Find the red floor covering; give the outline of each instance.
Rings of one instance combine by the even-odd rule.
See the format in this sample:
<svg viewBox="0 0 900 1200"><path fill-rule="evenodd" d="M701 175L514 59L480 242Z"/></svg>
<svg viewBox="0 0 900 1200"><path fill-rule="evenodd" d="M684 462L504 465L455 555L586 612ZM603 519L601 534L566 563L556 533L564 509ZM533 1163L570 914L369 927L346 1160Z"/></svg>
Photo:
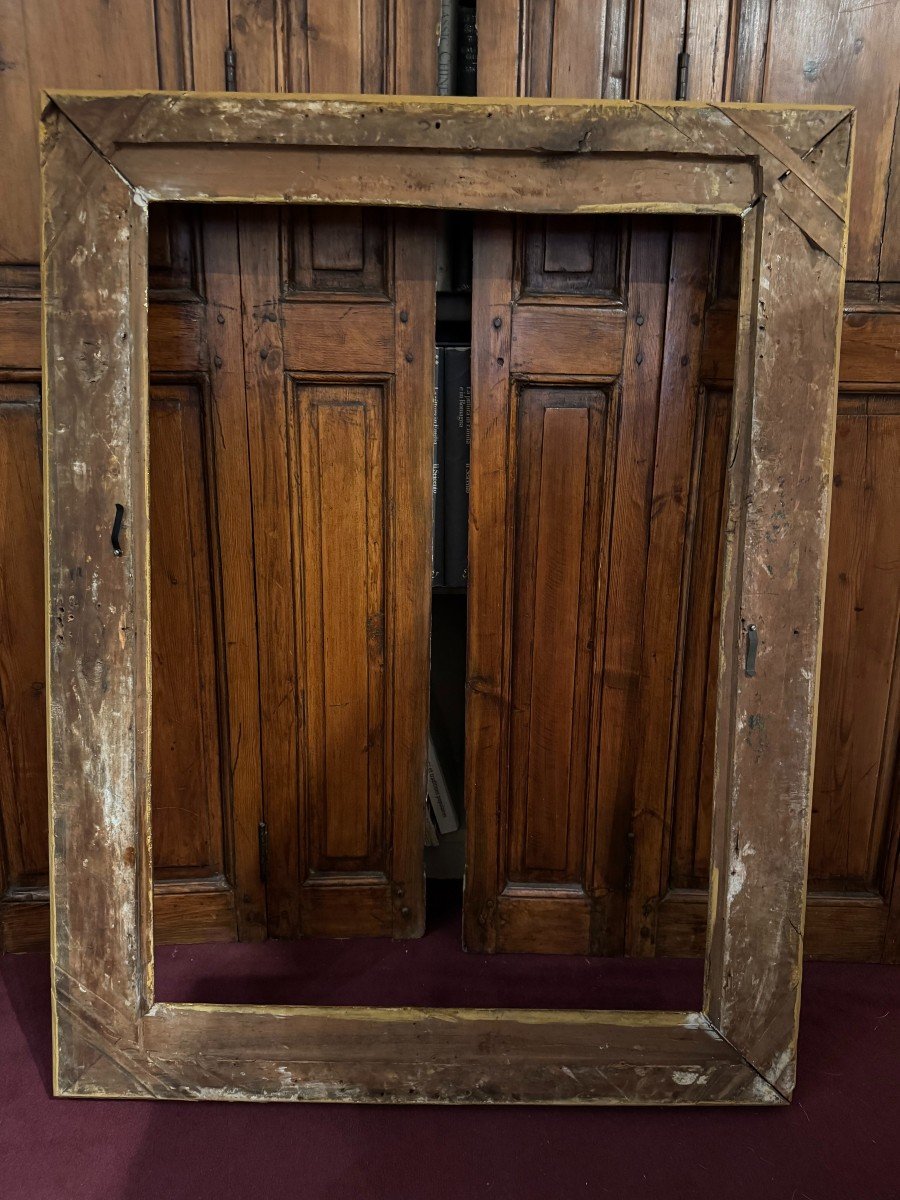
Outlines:
<svg viewBox="0 0 900 1200"><path fill-rule="evenodd" d="M578 1196L630 1200L900 1200L900 968L828 963L806 964L798 1086L790 1109L689 1110L390 1107L319 1105L180 1104L53 1100L49 1094L51 1056L47 956L34 954L0 958L0 1200L117 1200L121 1197L160 1200L265 1200L281 1197L303 1200L567 1200ZM445 904L434 911L430 932L420 942L325 941L160 948L156 958L159 998L231 1002L495 1004L570 1007L693 1007L699 997L700 975L696 962L464 955L458 948L458 915Z"/></svg>

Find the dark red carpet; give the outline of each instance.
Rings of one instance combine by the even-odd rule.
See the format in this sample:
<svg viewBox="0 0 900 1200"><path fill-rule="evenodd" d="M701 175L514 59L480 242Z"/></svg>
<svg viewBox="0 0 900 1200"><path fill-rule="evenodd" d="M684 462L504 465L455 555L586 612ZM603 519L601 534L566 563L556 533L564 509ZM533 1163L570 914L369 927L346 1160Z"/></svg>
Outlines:
<svg viewBox="0 0 900 1200"><path fill-rule="evenodd" d="M636 1200L898 1200L900 1196L900 968L842 964L806 965L798 1089L792 1107L778 1110L514 1109L63 1101L50 1098L48 958L29 955L0 957L0 1197L4 1200L117 1200L121 1197L160 1200L268 1200L274 1198L357 1200L567 1200L580 1196ZM581 958L463 955L458 948L458 916L444 903L434 912L431 932L417 944L364 941L162 948L157 955L158 996L169 999L257 1002L505 1004L520 1006L691 1007L701 991L699 963L680 961L591 961Z"/></svg>

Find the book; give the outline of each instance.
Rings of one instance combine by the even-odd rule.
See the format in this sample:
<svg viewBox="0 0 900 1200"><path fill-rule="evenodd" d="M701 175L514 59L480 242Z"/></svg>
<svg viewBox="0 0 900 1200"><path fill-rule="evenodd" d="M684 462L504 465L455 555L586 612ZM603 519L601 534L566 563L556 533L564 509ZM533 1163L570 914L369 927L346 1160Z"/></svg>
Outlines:
<svg viewBox="0 0 900 1200"><path fill-rule="evenodd" d="M441 0L437 58L437 94L444 96L455 94L457 81L459 13L458 0Z"/></svg>
<svg viewBox="0 0 900 1200"><path fill-rule="evenodd" d="M439 845L439 837L437 827L430 804L426 797L425 808L424 845L427 847L435 847Z"/></svg>
<svg viewBox="0 0 900 1200"><path fill-rule="evenodd" d="M468 525L468 490L467 485L471 420L471 350L469 346L445 346L444 351L443 380L443 493L444 515L443 540L445 586L464 587L467 579Z"/></svg>
<svg viewBox="0 0 900 1200"><path fill-rule="evenodd" d="M448 834L459 828L459 821L433 740L429 735L427 767L427 802L430 807L439 834Z"/></svg>
<svg viewBox="0 0 900 1200"><path fill-rule="evenodd" d="M459 8L458 23L458 55L457 78L457 94L465 96L477 96L477 35L476 12L474 4L461 4Z"/></svg>
<svg viewBox="0 0 900 1200"><path fill-rule="evenodd" d="M432 516L433 521L432 562L432 586L442 586L444 582L444 491L443 450L444 446L443 425L443 375L444 347L436 347L434 361L433 394Z"/></svg>

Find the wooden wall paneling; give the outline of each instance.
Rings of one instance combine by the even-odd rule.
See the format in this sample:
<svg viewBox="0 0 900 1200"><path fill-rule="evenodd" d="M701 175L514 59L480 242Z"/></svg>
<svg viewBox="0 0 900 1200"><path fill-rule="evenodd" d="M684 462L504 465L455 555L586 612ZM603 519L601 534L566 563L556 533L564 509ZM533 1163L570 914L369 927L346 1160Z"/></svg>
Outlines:
<svg viewBox="0 0 900 1200"><path fill-rule="evenodd" d="M897 93L882 50L898 35L887 9L850 9L822 0L800 7L745 1L736 8L726 89L732 98L776 101L790 95L825 101L851 99L860 105L850 232L850 262L840 366L842 393L838 414L834 504L830 549L805 951L812 956L875 959L890 954L888 924L892 894L896 897L897 726L891 715L896 675L895 640L900 587L867 529L874 505L890 501L892 465L886 431L893 428L891 410L900 379L894 288L894 235L890 216L897 199L890 164L896 153ZM701 952L712 782L708 772L714 685L704 677L705 640L686 644L669 849L664 855L659 947L663 953ZM701 372L715 398L730 384L734 349L732 266L720 261L718 299L708 317ZM699 632L715 588L719 562L705 553L697 564L707 576L693 581L688 627ZM896 510L881 510L881 536L897 542ZM702 471L700 488L716 487L713 477Z"/></svg>
<svg viewBox="0 0 900 1200"><path fill-rule="evenodd" d="M238 266L222 239L235 238L234 222L203 227L199 208L155 207L151 218L149 357L153 380L150 410L155 631L154 656L153 824L156 932L161 941L231 938L263 929L254 820L249 880L241 849L242 806L259 802L259 768L249 770L258 720L255 684L250 709L240 707L246 673L233 647L248 645L234 616L242 594L250 598L250 643L256 653L252 601L228 536L240 523L240 440L247 456L243 417L231 424L228 359L242 361L240 342L223 354L227 336L211 307L216 294L218 316L239 311ZM44 740L42 635L34 617L44 590L39 551L41 470L39 440L27 454L26 420L38 422L40 350L37 274L38 242L37 112L39 88L65 80L69 86L221 88L227 29L225 0L199 6L183 0L147 5L100 5L86 0L62 11L9 2L2 9L4 71L0 77L4 171L14 171L0 234L0 368L5 378L0 441L11 468L0 554L16 567L4 574L7 629L18 631L0 653L0 689L9 736L0 757L0 812L5 858L0 916L0 942L7 950L45 946L48 931Z"/></svg>
<svg viewBox="0 0 900 1200"><path fill-rule="evenodd" d="M306 934L410 936L423 931L422 833L425 716L410 706L427 679L428 594L419 590L430 502L422 524L421 468L430 464L430 430L420 424L428 404L434 305L429 226L421 220L396 219L380 209L286 208L280 211L243 210L240 217L246 384L252 463L269 934L279 937ZM232 4L232 34L242 90L434 91L436 7L369 0L359 3L310 3L302 23L281 5Z"/></svg>
<svg viewBox="0 0 900 1200"><path fill-rule="evenodd" d="M759 99L769 102L829 103L838 101L856 105L859 115L854 164L854 178L847 276L850 281L874 281L878 279L887 197L889 171L898 105L896 74L886 66L900 55L900 28L892 5L848 5L839 0L815 0L802 4L771 3L765 58L765 73Z"/></svg>
<svg viewBox="0 0 900 1200"><path fill-rule="evenodd" d="M570 699L567 710L585 725L576 732L590 740L590 763L577 763L590 774L586 818L578 822L583 872L580 916L569 927L554 914L563 902L524 893L504 898L503 889L510 887L504 826L494 831L501 842L496 913L485 874L473 885L471 863L468 895L476 912L467 926L469 944L495 948L588 949L616 953L624 947L633 808L647 833L665 805L665 755L661 778L651 782L649 768L641 774L642 800L635 801L639 720L648 708L642 681L644 616L641 602L649 572L679 572L678 538L659 537L652 560L647 557L652 511L660 516L659 530L667 523L666 506L684 506L674 479L659 478L660 494L653 491L656 429L661 405L668 402L672 429L685 434L673 444L688 447L680 474L689 473L692 438L691 405L681 403L691 388L675 389L685 376L696 380L698 354L689 355L689 371L681 359L699 340L695 325L668 370L665 396L661 392L670 229L666 222L641 221L630 231L614 220L568 218L522 221L518 234L520 253L512 321L511 372L562 382L599 373L619 377L612 446L615 488L608 506L612 542L606 541L592 591L598 599L595 658L597 675L583 695ZM534 4L527 7L521 66L515 72L520 91L536 95L621 95L646 88L649 95L672 94L683 33L684 10L640 5L629 26L623 6L613 3L592 9ZM480 91L491 92L515 73L495 56L481 65ZM510 479L529 477L528 446L512 434ZM530 650L516 641L516 620L507 609L513 641L513 678L531 662ZM500 775L500 810L512 809L515 834L516 781ZM705 272L708 258L697 245L710 237L707 228L685 238ZM653 859L653 835L638 864L658 878L659 847ZM469 785L484 797L491 789L473 770ZM656 718L667 741L665 700ZM472 624L481 620L481 606L471 599ZM479 10L479 23L494 16L490 3ZM475 321L485 319L475 287ZM638 944L645 920L632 920ZM500 920L499 933L484 932L492 919ZM689 271L687 248L680 258L682 272ZM642 20L654 36L641 37ZM556 805L566 811L568 797L561 796ZM564 763L556 763L558 777L565 778ZM524 913L511 922L506 910ZM516 553L529 550L520 537ZM662 671L657 698L665 691ZM621 273L630 254L628 278ZM645 888L655 898L656 883Z"/></svg>
<svg viewBox="0 0 900 1200"><path fill-rule="evenodd" d="M524 222L520 228L521 264L512 323L511 367L561 382L569 372L587 376L599 369L597 327L610 327L627 312L623 367L618 391L609 575L598 658L602 684L597 700L597 787L586 861L594 862L592 928L584 943L597 952L653 953L656 908L667 878L661 866L672 790L676 687L681 672L693 530L687 522L695 448L703 320L709 288L711 223L642 221L630 231L571 218L567 221ZM729 29L726 6L712 2L689 7L645 3L632 10L630 27L617 4L586 11L534 4L527 7L518 88L536 95L567 94L569 84L598 93L660 98L674 94L678 55L686 36L704 39L696 73L690 77L692 98L722 97ZM514 72L496 61L484 63L480 90L487 91ZM479 20L494 17L491 4L479 10ZM626 257L631 260L627 279L620 274ZM551 326L556 329L552 341L541 343ZM594 36L597 21L604 27L604 37ZM581 354L569 354L567 346L581 346ZM618 376L618 365L601 368Z"/></svg>
<svg viewBox="0 0 900 1200"><path fill-rule="evenodd" d="M221 212L205 226L203 253L208 304L197 307L192 354L183 346L167 359L165 340L151 347L153 382L150 393L151 601L155 622L152 650L155 722L151 750L156 933L162 942L253 936L261 927L255 822L251 820L249 876L240 830L249 824L244 814L259 798L259 768L252 769L258 689L245 687L247 662L255 675L255 625L252 607L252 576L241 578L241 558L231 538L249 538L249 491L241 487L241 464L247 462L240 339L229 348L224 315L239 311L234 221ZM25 453L23 419L31 412L33 437L39 432L39 391L36 383L12 385L11 406L2 408L4 452L15 453L15 469L2 475L8 485L3 550L10 557L5 579L6 628L17 635L0 654L0 678L8 735L1 755L7 886L0 907L4 947L18 951L47 944L46 784L44 717L39 702L44 690L43 638L32 617L43 596L43 578L24 519L42 530L40 445L33 441L33 456ZM123 537L130 533L126 514Z"/></svg>
<svg viewBox="0 0 900 1200"><path fill-rule="evenodd" d="M432 234L426 222L406 220L403 236L388 239L392 296L360 304L291 291L271 296L278 273L278 213L242 216L247 386L252 438L268 865L269 925L273 934L404 934L421 932L425 912L421 870L424 716L396 710L414 699L427 684L429 491L420 494L422 464L431 462L428 370L433 334ZM418 875L408 861L419 851Z"/></svg>
<svg viewBox="0 0 900 1200"><path fill-rule="evenodd" d="M843 392L838 407L830 554L826 592L822 679L811 840L806 952L813 957L875 959L897 953L887 944L892 897L896 894L898 697L897 644L900 595L896 567L886 547L896 545L897 401L895 394L872 395ZM706 887L711 785L708 769L714 687L703 679L704 643L689 646L682 698L682 726L669 877L671 890L662 903L660 949L664 953L701 953L704 933L705 896ZM696 594L697 615L688 616L693 628L702 629L718 567L709 555L702 567L704 579ZM713 463L711 481L698 484L709 507L717 489L718 463ZM691 742L695 732L702 731L702 748Z"/></svg>
<svg viewBox="0 0 900 1200"><path fill-rule="evenodd" d="M513 301L513 240L510 223L494 218L476 233L476 268L473 292L473 449L470 539L470 662L468 812L473 815L468 846L466 944L470 949L590 952L622 945L627 859L640 698L642 607L633 601L644 594L651 491L646 471L654 456L662 365L670 233L667 226L636 221L627 286L628 305L593 323L594 340L586 354L582 338L565 336L591 309ZM543 470L552 471L554 441L530 436L535 406L552 414L550 426L588 455L589 411L605 412L604 446L592 447L595 485L573 470L544 516ZM540 615L549 605L558 615L565 606L557 584L568 570L582 599L571 615L568 667L556 629L552 662L541 651ZM548 531L576 494L584 511L581 536L573 542L553 533L555 570L543 572L541 525L534 525L537 500ZM541 739L534 743L528 732L550 706L573 735L549 739L556 722L543 721ZM555 824L546 822L549 811L569 813L565 864L559 858ZM527 328L527 347L517 331L521 320Z"/></svg>
<svg viewBox="0 0 900 1200"><path fill-rule="evenodd" d="M493 578L478 578L480 561L491 576L502 559L503 522L522 523L514 500L522 478L540 478L541 455L531 459L528 440L518 441L513 423L508 460L500 439L504 412L534 395L560 396L565 389L536 393L520 376L582 388L590 378L606 377L595 396L606 396L603 486L611 488L616 455L628 460L630 419L607 385L620 374L626 325L622 308L623 228L617 219L561 219L520 221L514 255L511 222L504 233L497 219L476 228L476 273L473 294L473 457L470 534L468 776L469 835L464 938L469 949L607 950L621 945L625 874L622 866L631 802L623 822L610 780L597 781L598 724L601 708L598 673L602 668L611 510L609 494L590 516L590 537L572 549L571 563L588 595L573 629L573 669L586 640L593 643L590 667L557 680L552 670L531 681L531 703L543 700L564 683L570 690L559 716L574 726L573 756L523 755L527 783L544 760L558 786L538 794L545 816L552 806L568 813L567 867L552 880L515 870L526 850L535 863L552 858L552 836L537 844L542 829L532 796L527 827L518 811L525 784L509 766L517 762L521 733L506 727L490 694L495 686L508 700L540 651L514 632L551 601L550 579L538 578L534 588L517 589L513 581L529 579L536 549L522 533L507 554L504 608ZM479 91L487 95L508 89L513 78L524 95L621 95L625 92L626 28L623 7L614 3L591 10L530 5L522 69L508 62L516 49L508 40L479 59ZM513 639L512 662L497 659L505 628ZM494 19L493 4L479 8L479 34ZM482 476L501 464L502 494ZM516 276L507 288L491 279L491 272ZM559 786L572 770L576 775L570 790ZM499 333L488 333L488 321L502 321Z"/></svg>
<svg viewBox="0 0 900 1200"><path fill-rule="evenodd" d="M0 10L4 67L0 79L0 188L6 199L0 219L0 287L4 292L38 296L39 189L38 162L38 99L41 88L221 88L223 84L223 53L227 35L227 0L164 0L163 4L146 0L83 0L67 5L32 4L24 0L3 0ZM198 267L194 259L195 233L185 215L172 213L154 236L150 286L172 289L195 288Z"/></svg>

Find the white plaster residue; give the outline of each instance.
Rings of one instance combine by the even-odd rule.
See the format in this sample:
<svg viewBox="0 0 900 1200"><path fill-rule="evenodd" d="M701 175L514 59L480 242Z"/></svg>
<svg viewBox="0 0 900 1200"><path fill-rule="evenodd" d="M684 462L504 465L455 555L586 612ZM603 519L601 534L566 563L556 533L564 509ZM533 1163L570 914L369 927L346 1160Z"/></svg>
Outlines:
<svg viewBox="0 0 900 1200"><path fill-rule="evenodd" d="M746 868L742 858L738 857L731 868L728 885L728 898L730 904L740 893L746 880Z"/></svg>
<svg viewBox="0 0 900 1200"><path fill-rule="evenodd" d="M674 1070L672 1077L674 1082L680 1086L702 1085L706 1083L709 1077L708 1073L702 1073L698 1070Z"/></svg>
<svg viewBox="0 0 900 1200"><path fill-rule="evenodd" d="M713 1034L707 1021L701 1012L690 1012L686 1017L681 1026L686 1029L703 1029Z"/></svg>

